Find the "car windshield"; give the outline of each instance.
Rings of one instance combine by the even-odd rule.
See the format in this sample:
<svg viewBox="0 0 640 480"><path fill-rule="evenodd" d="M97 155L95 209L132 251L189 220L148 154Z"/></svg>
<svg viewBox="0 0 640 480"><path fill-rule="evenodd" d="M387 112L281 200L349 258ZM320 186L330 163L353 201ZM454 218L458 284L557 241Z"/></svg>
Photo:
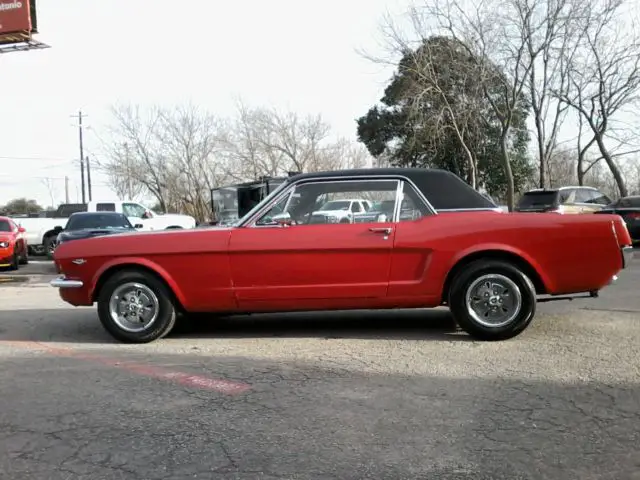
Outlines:
<svg viewBox="0 0 640 480"><path fill-rule="evenodd" d="M351 202L349 201L329 201L322 206L318 211L331 211L348 210L350 206Z"/></svg>
<svg viewBox="0 0 640 480"><path fill-rule="evenodd" d="M518 203L518 207L522 208L523 207L550 206L556 202L558 191L536 191L534 192L528 192L523 195Z"/></svg>
<svg viewBox="0 0 640 480"><path fill-rule="evenodd" d="M111 228L133 229L133 227L125 215L118 214L94 214L90 215L74 215L70 217L64 230L96 229Z"/></svg>
<svg viewBox="0 0 640 480"><path fill-rule="evenodd" d="M12 230L10 225L8 221L4 220L1 220L0 223L0 232L11 232Z"/></svg>

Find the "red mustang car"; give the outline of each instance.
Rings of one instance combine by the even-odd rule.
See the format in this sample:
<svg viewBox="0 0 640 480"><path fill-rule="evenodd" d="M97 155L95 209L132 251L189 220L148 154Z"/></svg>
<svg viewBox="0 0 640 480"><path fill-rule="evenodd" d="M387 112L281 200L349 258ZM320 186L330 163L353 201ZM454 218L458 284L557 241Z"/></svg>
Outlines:
<svg viewBox="0 0 640 480"><path fill-rule="evenodd" d="M448 306L460 327L477 339L498 340L518 336L533 320L539 295L554 297L582 294L596 297L599 290L611 283L631 259L631 240L623 220L617 215L573 215L500 213L494 204L455 175L441 170L389 168L301 174L291 177L232 226L186 230L130 233L63 243L54 252L63 275L51 282L65 301L74 306L97 305L99 319L108 332L121 341L143 343L163 337L174 328L177 313L207 312L232 313L322 310L416 308ZM392 201L394 208L371 216L362 207ZM344 208L336 210L336 200L349 199Z"/></svg>
<svg viewBox="0 0 640 480"><path fill-rule="evenodd" d="M0 268L9 268L13 270L17 270L20 264L28 264L28 246L24 228L19 226L10 218L0 216Z"/></svg>

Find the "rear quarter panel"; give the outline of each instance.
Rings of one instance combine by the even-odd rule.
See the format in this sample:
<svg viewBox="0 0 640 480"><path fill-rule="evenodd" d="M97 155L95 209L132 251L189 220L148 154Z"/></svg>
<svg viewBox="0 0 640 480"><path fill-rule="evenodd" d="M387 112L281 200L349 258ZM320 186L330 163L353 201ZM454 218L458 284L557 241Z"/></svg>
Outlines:
<svg viewBox="0 0 640 480"><path fill-rule="evenodd" d="M397 227L390 280L389 295L397 297L420 295L425 295L436 301L440 302L446 276L456 263L469 255L484 251L494 250L512 253L524 259L536 270L549 293L562 294L602 289L623 265L617 240L613 233L612 222L616 216L604 215L574 215L480 212L451 212L423 218L417 221L400 223Z"/></svg>

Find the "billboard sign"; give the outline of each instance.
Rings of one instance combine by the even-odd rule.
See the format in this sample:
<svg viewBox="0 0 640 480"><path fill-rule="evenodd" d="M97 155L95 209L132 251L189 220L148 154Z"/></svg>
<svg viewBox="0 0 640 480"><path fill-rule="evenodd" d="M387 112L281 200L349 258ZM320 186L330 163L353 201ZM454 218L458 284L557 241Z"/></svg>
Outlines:
<svg viewBox="0 0 640 480"><path fill-rule="evenodd" d="M30 35L32 31L30 0L0 0L0 35L23 34Z"/></svg>

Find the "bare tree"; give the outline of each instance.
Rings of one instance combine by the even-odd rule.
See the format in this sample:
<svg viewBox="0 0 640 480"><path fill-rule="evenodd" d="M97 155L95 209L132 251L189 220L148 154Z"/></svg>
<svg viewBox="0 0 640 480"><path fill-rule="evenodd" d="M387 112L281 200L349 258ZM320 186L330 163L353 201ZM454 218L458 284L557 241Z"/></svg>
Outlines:
<svg viewBox="0 0 640 480"><path fill-rule="evenodd" d="M224 160L221 122L210 114L192 105L186 105L170 110L162 110L156 134L159 142L163 147L163 157L165 164L172 173L168 180L168 201L171 208L185 210L202 221L208 216L209 208L208 198L211 189L223 182L229 181L229 177Z"/></svg>
<svg viewBox="0 0 640 480"><path fill-rule="evenodd" d="M605 161L611 172L621 196L627 195L627 188L616 158L625 154L619 152L615 153L610 146L611 134L616 128L616 117L638 102L640 90L640 35L634 28L629 28L629 23L624 17L630 14L624 7L630 5L622 0L588 0L580 3L582 13L578 19L581 26L580 35L574 39L573 47L565 54L566 74L569 81L569 90L565 92L554 92L557 97L575 111L589 128L591 140L582 148L597 145L601 158ZM583 166L581 162L578 167L583 172Z"/></svg>
<svg viewBox="0 0 640 480"><path fill-rule="evenodd" d="M41 181L47 190L48 193L50 198L51 202L50 204L51 208L55 208L56 201L55 199L57 195L57 190L54 183L51 178L47 177L46 178L42 178Z"/></svg>
<svg viewBox="0 0 640 480"><path fill-rule="evenodd" d="M360 165L369 161L369 157L363 150L344 139L332 139L330 125L319 115L301 116L293 112L281 112L275 109L259 108L250 108L239 100L235 119L225 138L225 146L235 178L245 180L265 175L274 176L282 175L289 171L299 171L303 172L340 169Z"/></svg>
<svg viewBox="0 0 640 480"><path fill-rule="evenodd" d="M526 38L522 28L527 12L523 11L521 2L517 0L470 0L465 2L457 0L428 0L411 8L410 15L414 18L420 18L419 24L429 26L433 34L447 34L467 48L471 58L475 59L477 80L483 90L484 94L500 124L500 144L501 158L506 180L507 205L510 211L514 208L514 181L510 155L510 147L514 135L513 126L517 115L522 111L525 91L533 62L528 52ZM498 83L499 88L491 88Z"/></svg>
<svg viewBox="0 0 640 480"><path fill-rule="evenodd" d="M222 124L211 115L191 105L169 108L154 107L146 110L138 106L127 105L112 107L113 121L110 127L110 143L103 145L105 160L100 162L101 169L107 174L110 184L119 195L131 198L145 192L150 193L163 211L185 211L200 219L207 217L208 205L207 199L210 189L220 181L227 181L228 177L221 137Z"/></svg>
<svg viewBox="0 0 640 480"><path fill-rule="evenodd" d="M168 203L168 183L170 179L170 174L162 146L159 141L158 131L161 120L161 109L157 107L146 109L132 105L119 105L111 107L112 121L108 128L110 143L103 146L105 160L99 161L99 166L111 180L112 186L130 179L139 184L155 198L162 209L166 210Z"/></svg>
<svg viewBox="0 0 640 480"><path fill-rule="evenodd" d="M481 91L475 75L475 68L471 67L466 49L456 41L449 38L429 36L430 30L424 23L424 19L415 9L410 16L412 31L408 34L387 15L383 26L389 58L374 56L364 53L365 58L377 63L394 64L397 57L402 56L398 72L402 77L404 100L410 104L407 121L411 124L420 126L419 132L414 129L415 141L424 144L426 136L433 149L443 148L441 143L446 143L449 131L453 133L466 157L468 180L473 188L477 187L478 162L476 153L472 147L473 135L483 120L481 110L476 100Z"/></svg>
<svg viewBox="0 0 640 480"><path fill-rule="evenodd" d="M519 13L518 18L528 57L531 66L528 72L527 86L535 128L539 170L539 187L544 188L547 182L546 168L558 144L558 135L566 117L568 106L552 95L550 91L567 92L568 80L564 64L566 60L566 53L579 32L573 19L576 14L576 5L569 0L514 0L514 6Z"/></svg>

